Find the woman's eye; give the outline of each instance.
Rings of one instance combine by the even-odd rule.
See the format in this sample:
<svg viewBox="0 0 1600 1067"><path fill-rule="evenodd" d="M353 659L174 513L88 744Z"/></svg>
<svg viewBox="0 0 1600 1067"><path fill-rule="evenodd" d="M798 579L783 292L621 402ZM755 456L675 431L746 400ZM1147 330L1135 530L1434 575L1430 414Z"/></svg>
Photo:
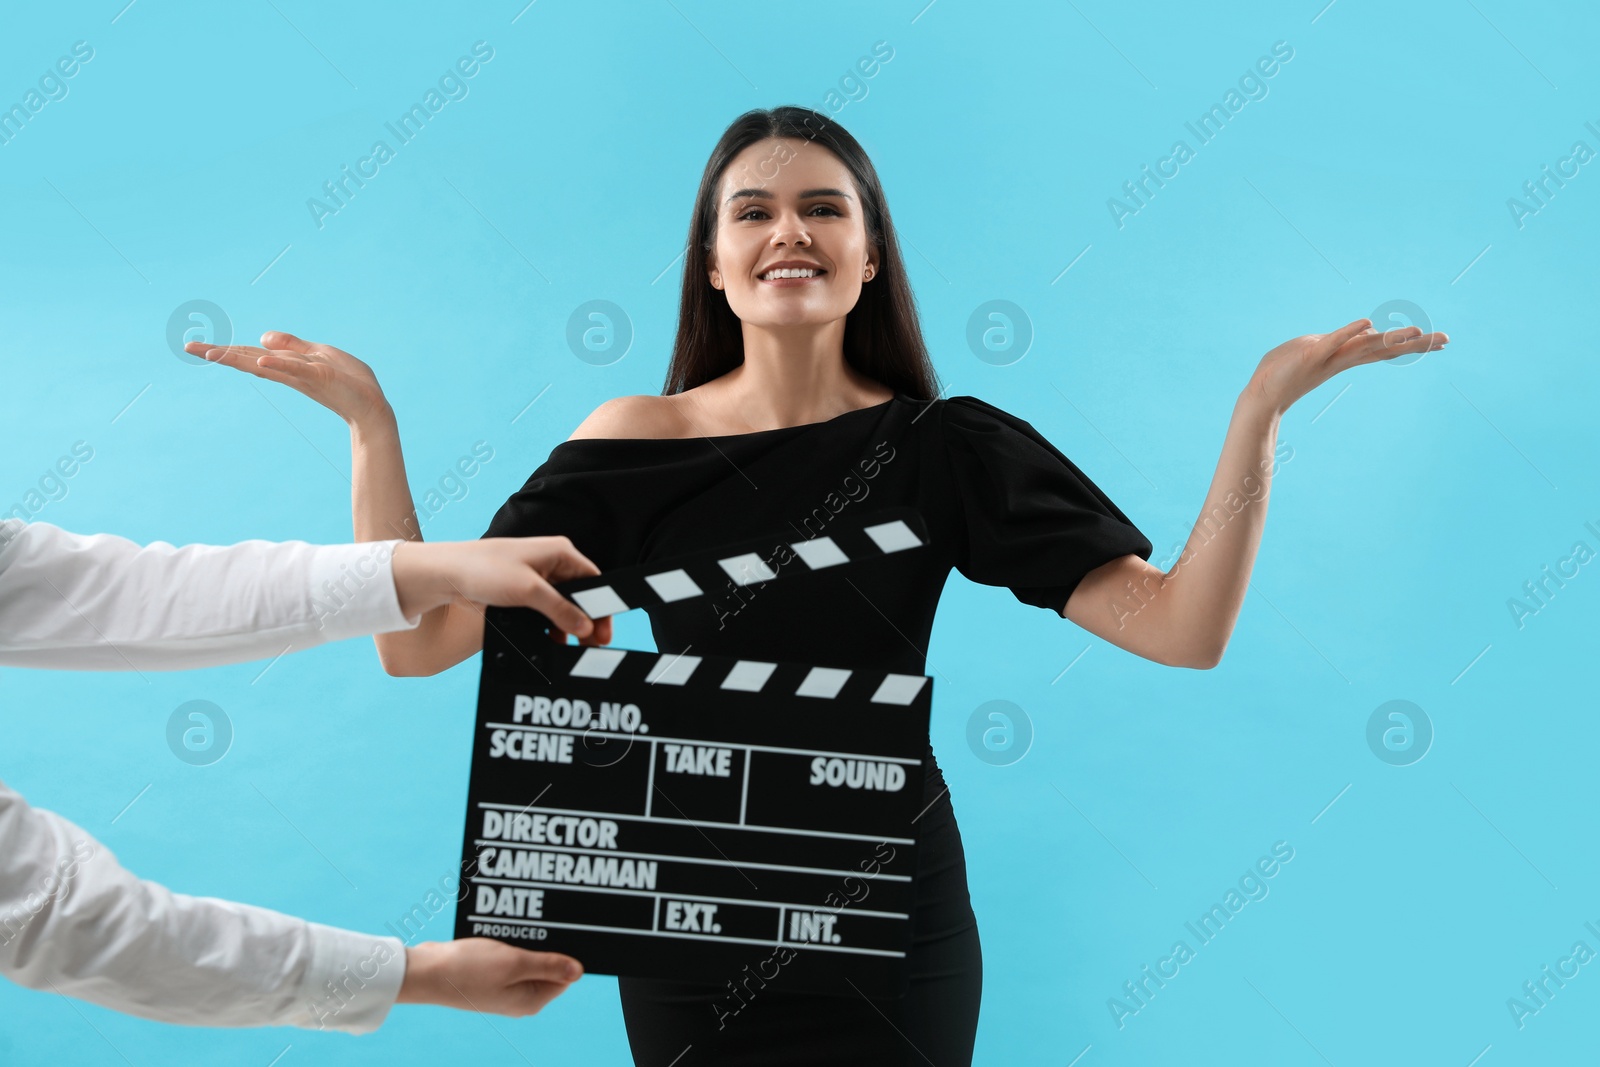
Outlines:
<svg viewBox="0 0 1600 1067"><path fill-rule="evenodd" d="M738 221L743 221L748 219L753 215L763 215L767 214L761 208L753 208L736 217ZM811 209L813 211L822 210L826 211L835 216L840 216L841 213L829 205L824 204L820 204Z"/></svg>

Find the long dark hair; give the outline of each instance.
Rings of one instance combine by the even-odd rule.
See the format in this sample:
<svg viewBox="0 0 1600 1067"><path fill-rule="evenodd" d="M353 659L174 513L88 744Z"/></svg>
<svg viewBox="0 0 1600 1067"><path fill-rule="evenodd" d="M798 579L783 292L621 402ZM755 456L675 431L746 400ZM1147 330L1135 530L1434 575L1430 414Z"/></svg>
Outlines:
<svg viewBox="0 0 1600 1067"><path fill-rule="evenodd" d="M784 106L746 111L727 128L710 155L700 182L688 237L677 331L662 395L678 393L714 379L739 366L744 358L741 322L727 302L726 293L710 285L706 263L714 247L717 219L716 189L727 166L747 146L769 138L796 138L819 144L831 151L849 170L861 199L867 239L879 250L879 265L873 278L863 286L859 300L846 316L843 355L857 371L914 398L930 402L941 392L921 332L916 307L881 184L868 156L853 136L833 120L807 107Z"/></svg>

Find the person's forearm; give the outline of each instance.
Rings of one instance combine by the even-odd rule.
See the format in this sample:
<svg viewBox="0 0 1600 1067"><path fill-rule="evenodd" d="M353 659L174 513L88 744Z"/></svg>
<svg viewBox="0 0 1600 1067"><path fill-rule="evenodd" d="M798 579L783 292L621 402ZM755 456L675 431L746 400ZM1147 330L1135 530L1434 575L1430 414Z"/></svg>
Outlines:
<svg viewBox="0 0 1600 1067"><path fill-rule="evenodd" d="M394 539L423 540L406 477L401 443L396 420L391 409L385 407L382 412L363 421L350 423L352 459L352 503L354 538L357 542Z"/></svg>
<svg viewBox="0 0 1600 1067"><path fill-rule="evenodd" d="M392 410L386 404L375 414L350 424L352 459L352 505L354 537L357 542L398 538L419 542L423 539L405 472L402 448L397 423ZM425 612L416 628L391 641L388 635L374 635L374 641L381 663L389 674L427 673L428 652L435 647L448 610L447 604Z"/></svg>
<svg viewBox="0 0 1600 1067"><path fill-rule="evenodd" d="M1207 491L1203 507L1177 563L1168 571L1159 588L1142 591L1134 600L1133 613L1162 634L1162 644L1195 663L1212 664L1220 660L1240 613L1262 536L1275 464L1274 455L1281 414L1247 392L1235 405L1216 471Z"/></svg>
<svg viewBox="0 0 1600 1067"><path fill-rule="evenodd" d="M393 542L325 546L296 542L245 541L234 545L174 545L158 541L144 546L111 534L79 535L45 523L7 522L0 525L8 535L0 552L0 664L47 669L114 670L178 670L270 657L329 641L411 626L399 609L390 560Z"/></svg>
<svg viewBox="0 0 1600 1067"><path fill-rule="evenodd" d="M77 997L115 1010L169 1023L210 1026L294 1026L364 1033L382 1024L405 981L407 957L401 940L335 929L252 905L175 893L126 871L104 845L63 817L31 806L0 783L0 974L26 987Z"/></svg>

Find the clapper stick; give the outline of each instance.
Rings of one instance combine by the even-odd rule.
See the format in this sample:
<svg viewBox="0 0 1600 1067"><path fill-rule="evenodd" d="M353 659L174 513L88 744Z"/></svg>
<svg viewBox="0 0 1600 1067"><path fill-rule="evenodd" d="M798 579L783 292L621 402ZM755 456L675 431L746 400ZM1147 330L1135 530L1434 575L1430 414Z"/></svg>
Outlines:
<svg viewBox="0 0 1600 1067"><path fill-rule="evenodd" d="M594 619L707 595L731 581L740 586L755 585L798 573L810 573L924 546L928 540L924 520L916 509L902 506L882 509L851 519L839 518L829 533L809 538L763 537L722 545L706 552L686 554L646 564L612 569L604 574L565 581L552 587ZM798 559L803 568L786 567L791 559ZM783 570L774 570L771 564L775 559Z"/></svg>
<svg viewBox="0 0 1600 1067"><path fill-rule="evenodd" d="M862 992L893 997L906 989L918 818L921 814L932 680L926 676L799 663L551 644L532 610L489 608L454 931L572 955L591 973L692 979L719 985L784 972L786 988ZM594 618L710 594L727 582L803 581L806 574L927 546L926 528L915 508L897 507L834 520L825 536L804 539L756 538L559 584L555 587Z"/></svg>

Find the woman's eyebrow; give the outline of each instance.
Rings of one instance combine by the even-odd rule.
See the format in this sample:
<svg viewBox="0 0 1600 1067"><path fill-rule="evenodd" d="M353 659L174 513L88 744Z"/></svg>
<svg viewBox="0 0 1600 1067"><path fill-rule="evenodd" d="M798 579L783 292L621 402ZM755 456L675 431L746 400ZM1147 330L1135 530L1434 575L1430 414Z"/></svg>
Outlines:
<svg viewBox="0 0 1600 1067"><path fill-rule="evenodd" d="M818 188L801 191L798 195L800 200L823 197L835 197L848 200L853 198L847 193L841 190L833 188ZM726 203L742 198L751 198L774 199L773 194L767 190L755 188L745 188L735 192L727 198Z"/></svg>

